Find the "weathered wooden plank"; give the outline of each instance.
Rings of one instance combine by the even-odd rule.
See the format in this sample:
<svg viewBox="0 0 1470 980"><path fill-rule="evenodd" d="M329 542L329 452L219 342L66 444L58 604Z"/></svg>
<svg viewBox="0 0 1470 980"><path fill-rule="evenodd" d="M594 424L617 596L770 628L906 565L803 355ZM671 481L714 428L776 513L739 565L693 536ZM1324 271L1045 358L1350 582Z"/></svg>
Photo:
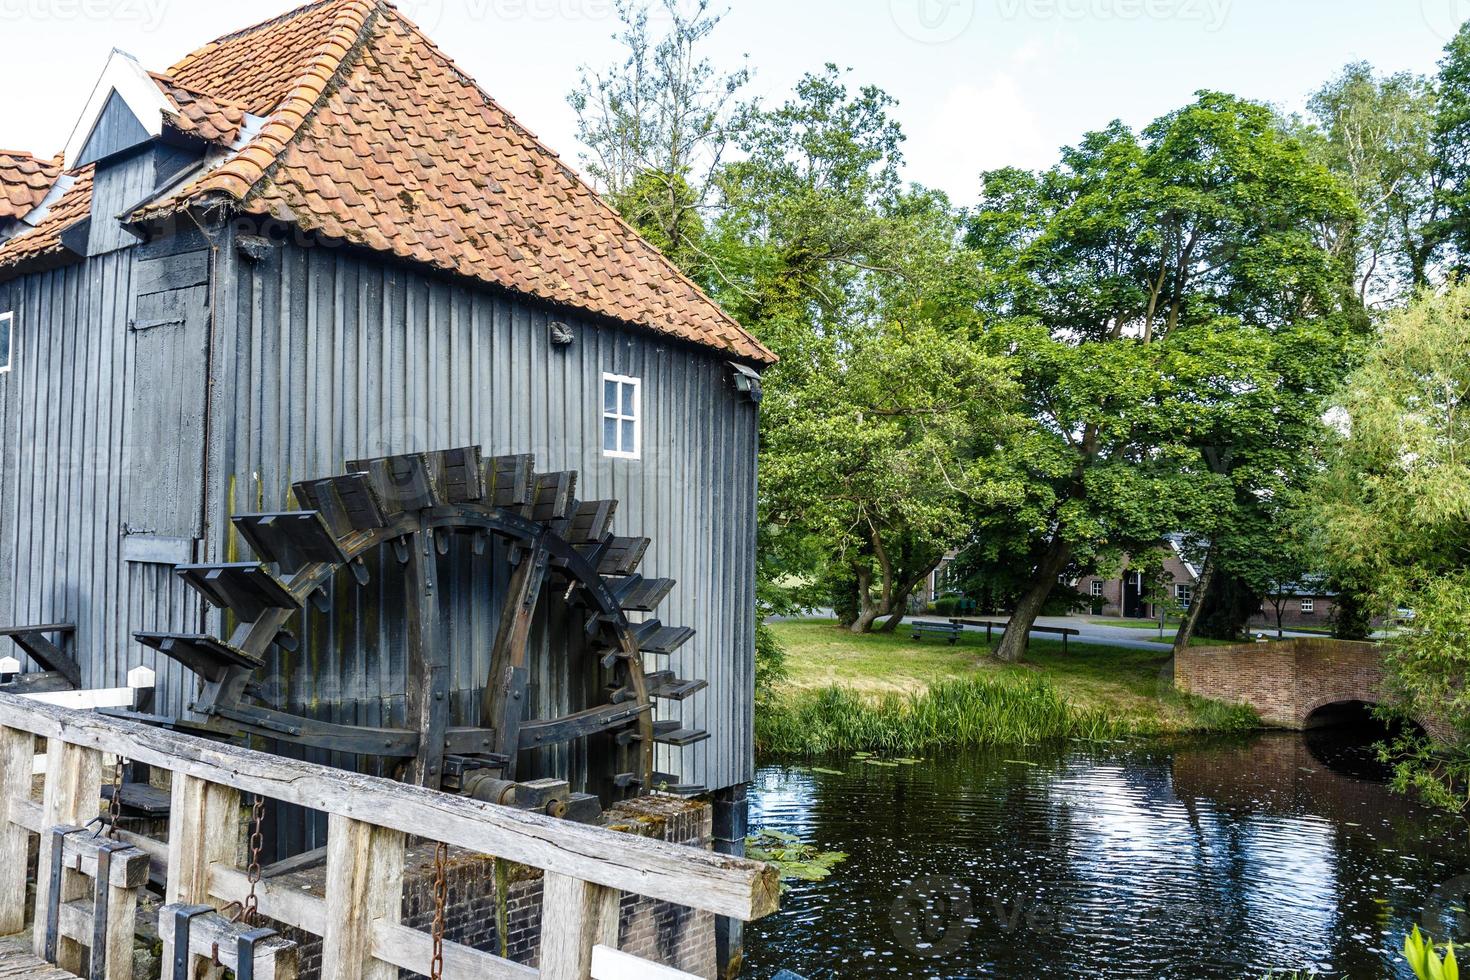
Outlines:
<svg viewBox="0 0 1470 980"><path fill-rule="evenodd" d="M234 922L222 916L206 914L192 919L189 931L189 947L195 958L212 960L217 956L223 967L236 972L240 961L238 940L241 935L254 927ZM253 960L254 976L260 980L295 980L299 967L299 950L295 943L278 936L261 938L255 945ZM167 905L160 909L159 921L162 931L171 932L174 911L181 906ZM170 961L165 960L165 976L171 976Z"/></svg>
<svg viewBox="0 0 1470 980"><path fill-rule="evenodd" d="M328 833L326 921L323 935L322 980L397 980L398 968L372 956L372 928L379 921L397 922L401 913L405 834L331 814Z"/></svg>
<svg viewBox="0 0 1470 980"><path fill-rule="evenodd" d="M0 805L5 808L0 814L0 934L10 935L24 930L28 848L30 832L16 820L17 803L29 800L32 781L35 738L31 733L9 728L0 728Z"/></svg>
<svg viewBox="0 0 1470 980"><path fill-rule="evenodd" d="M209 888L211 869L215 864L229 866L235 862L240 842L240 794L235 788L168 765L164 759L144 759L133 751L129 753L132 760L174 769L170 813L168 869L166 904L212 904ZM163 929L163 963L171 965L174 955L172 930ZM206 976L216 976L218 970L206 970Z"/></svg>
<svg viewBox="0 0 1470 980"><path fill-rule="evenodd" d="M101 750L80 744L47 735L47 771L43 794L43 829L64 825L82 826L100 815ZM63 871L58 900L65 902L82 897L88 889L88 880L75 871ZM73 972L80 972L82 948L74 941L62 939L58 944L58 966ZM49 874L37 874L34 921L44 924L51 899ZM40 834L39 869L50 869L55 837L44 831ZM38 955L45 954L45 928L37 928L33 940L33 951ZM66 709L37 705L37 710L65 713Z"/></svg>
<svg viewBox="0 0 1470 980"><path fill-rule="evenodd" d="M618 891L559 874L547 873L544 878L540 953L540 968L542 980L587 980L591 975L593 947L599 945L617 945L619 923L619 896Z"/></svg>
<svg viewBox="0 0 1470 980"><path fill-rule="evenodd" d="M103 716L78 714L0 693L0 723L93 749L122 753L134 761L170 769L186 787L190 778L220 782L238 790L333 813L378 826L414 834L610 887L746 920L758 918L777 908L777 876L774 867L660 841L630 836L365 775L346 772ZM177 880L175 843L170 844L171 885ZM187 793L177 813L200 808Z"/></svg>

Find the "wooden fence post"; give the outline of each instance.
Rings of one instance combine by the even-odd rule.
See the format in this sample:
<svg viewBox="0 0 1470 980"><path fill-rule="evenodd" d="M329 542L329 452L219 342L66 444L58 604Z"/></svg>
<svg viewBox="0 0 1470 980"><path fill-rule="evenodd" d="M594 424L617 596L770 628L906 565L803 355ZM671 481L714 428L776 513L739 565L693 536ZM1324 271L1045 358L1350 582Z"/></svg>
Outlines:
<svg viewBox="0 0 1470 980"><path fill-rule="evenodd" d="M540 968L542 980L588 980L591 975L592 950L597 944L617 948L620 916L620 893L615 890L549 871L544 874L540 955Z"/></svg>
<svg viewBox="0 0 1470 980"><path fill-rule="evenodd" d="M49 829L59 825L85 825L100 815L102 755L96 750L69 744L52 737L47 744L47 768L43 796L43 815L37 879L33 948L37 956L44 956L46 941L45 923L50 901L50 871L54 841ZM88 892L91 880L76 871L66 870L61 875L59 901L63 903L82 897ZM57 967L72 973L80 973L83 946L61 936L57 945Z"/></svg>
<svg viewBox="0 0 1470 980"><path fill-rule="evenodd" d="M321 971L322 980L397 980L399 968L372 957L372 925L380 919L396 923L401 919L402 889L406 838L402 832L384 829L333 813L329 814L326 875L326 912Z"/></svg>
<svg viewBox="0 0 1470 980"><path fill-rule="evenodd" d="M35 736L27 731L0 727L0 935L13 935L24 931L27 866L30 831L13 821L13 803L30 799L35 753Z"/></svg>
<svg viewBox="0 0 1470 980"><path fill-rule="evenodd" d="M209 897L209 874L211 865L219 863L233 868L237 863L241 838L240 793L235 789L179 773L173 773L168 844L167 904L215 904ZM163 962L166 975L171 969L173 954L172 929L160 922L163 942ZM211 966L203 975L216 976L222 972Z"/></svg>

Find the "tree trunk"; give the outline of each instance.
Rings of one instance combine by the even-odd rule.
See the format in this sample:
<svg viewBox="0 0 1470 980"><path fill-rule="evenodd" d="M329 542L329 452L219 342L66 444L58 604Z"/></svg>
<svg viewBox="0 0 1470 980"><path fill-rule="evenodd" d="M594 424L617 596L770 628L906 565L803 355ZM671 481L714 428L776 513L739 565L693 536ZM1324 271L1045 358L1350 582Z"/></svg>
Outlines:
<svg viewBox="0 0 1470 980"><path fill-rule="evenodd" d="M906 583L901 586L891 605L891 614L879 631L885 633L893 633L901 623L907 615L908 601L911 595L938 566L940 561L936 561Z"/></svg>
<svg viewBox="0 0 1470 980"><path fill-rule="evenodd" d="M1173 646L1173 654L1177 655L1188 648L1196 626L1197 621L1214 577L1213 544L1201 569L1200 577L1195 586L1189 607L1178 628Z"/></svg>
<svg viewBox="0 0 1470 980"><path fill-rule="evenodd" d="M1021 660L1025 652L1030 630L1070 558L1070 546L1055 536L1038 565L1034 578L1012 613L995 655L1003 661L1013 663Z"/></svg>
<svg viewBox="0 0 1470 980"><path fill-rule="evenodd" d="M887 611L884 605L873 601L871 594L872 575L865 566L860 565L854 569L857 582L858 615L849 627L850 632L861 635L870 632L875 621Z"/></svg>

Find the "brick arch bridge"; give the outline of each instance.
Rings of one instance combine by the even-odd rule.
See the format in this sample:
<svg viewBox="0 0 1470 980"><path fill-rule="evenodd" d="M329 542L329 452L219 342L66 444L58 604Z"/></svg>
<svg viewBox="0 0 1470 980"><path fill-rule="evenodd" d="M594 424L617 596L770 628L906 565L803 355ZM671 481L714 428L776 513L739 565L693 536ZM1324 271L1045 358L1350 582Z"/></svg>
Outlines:
<svg viewBox="0 0 1470 980"><path fill-rule="evenodd" d="M1377 704L1385 700L1385 674L1382 649L1374 643L1312 638L1299 638L1286 641L1189 648L1174 659L1174 684L1179 690L1219 701L1248 704L1255 709L1267 725L1300 730L1310 727L1313 714L1332 705L1353 702ZM1418 719L1428 732L1442 734L1442 728L1431 719Z"/></svg>

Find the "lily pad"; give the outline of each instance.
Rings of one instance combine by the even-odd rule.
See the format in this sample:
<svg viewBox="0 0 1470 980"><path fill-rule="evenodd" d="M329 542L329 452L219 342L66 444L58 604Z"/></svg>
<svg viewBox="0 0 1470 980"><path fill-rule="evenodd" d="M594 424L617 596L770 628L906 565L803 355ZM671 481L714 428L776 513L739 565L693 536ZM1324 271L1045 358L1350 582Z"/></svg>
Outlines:
<svg viewBox="0 0 1470 980"><path fill-rule="evenodd" d="M819 767L812 767L810 771L816 773L828 775L846 775L845 771Z"/></svg>

